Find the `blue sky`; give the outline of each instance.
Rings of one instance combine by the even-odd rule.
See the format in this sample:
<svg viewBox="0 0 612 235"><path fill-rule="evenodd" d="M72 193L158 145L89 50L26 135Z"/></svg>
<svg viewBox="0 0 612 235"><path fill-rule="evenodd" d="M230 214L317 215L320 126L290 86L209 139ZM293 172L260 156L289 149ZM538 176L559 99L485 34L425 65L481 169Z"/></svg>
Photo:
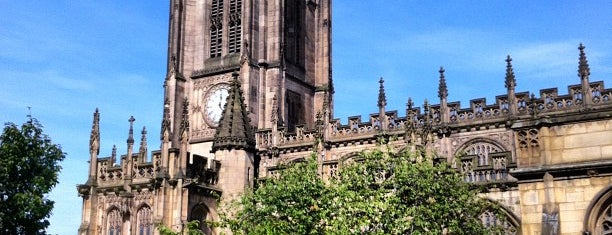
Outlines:
<svg viewBox="0 0 612 235"><path fill-rule="evenodd" d="M470 99L485 97L489 104L494 102L494 97L505 93L504 80L506 54L512 55L517 82L517 91L528 91L538 94L539 89L558 87L561 94L567 94L567 85L578 84L577 70L578 44L584 42L591 69L591 81L603 80L609 88L612 84L612 1L445 1L374 0L370 1L334 1L333 6L333 74L335 85L335 116L346 122L346 116L367 115L377 112L376 102L379 78L384 76L389 110L397 109L403 117L406 101L410 96L418 106L426 99L437 104L438 68L445 66L450 101L461 101L466 108ZM88 167L88 143L93 111L97 106L101 113L101 155L108 156L114 143L120 153L125 153L129 117L134 114L137 131L145 125L149 132L149 150L159 147L159 137L167 40L168 3L164 1L0 1L0 75L2 82L0 89L0 122L25 122L29 106L33 116L39 119L54 142L61 144L67 154L59 184L50 196L56 203L49 230L53 234L75 234L80 222L82 201L77 195L75 185L86 181Z"/></svg>

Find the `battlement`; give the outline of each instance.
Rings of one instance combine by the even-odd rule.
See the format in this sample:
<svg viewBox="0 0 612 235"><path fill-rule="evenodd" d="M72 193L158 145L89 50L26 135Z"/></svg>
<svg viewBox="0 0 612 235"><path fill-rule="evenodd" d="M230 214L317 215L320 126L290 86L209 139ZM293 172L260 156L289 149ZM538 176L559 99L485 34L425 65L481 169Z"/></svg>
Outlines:
<svg viewBox="0 0 612 235"><path fill-rule="evenodd" d="M601 110L612 110L612 89L604 87L604 81L589 82L590 70L581 44L578 74L581 83L567 86L567 94L559 94L558 88L548 88L539 90L539 97L529 92L515 92L516 83L511 63L512 59L508 56L505 82L507 93L495 97L495 102L488 104L485 98L477 98L470 100L468 107L462 107L460 101L447 102L448 93L443 68L440 69L440 81L438 93L440 103L430 105L426 99L422 107L416 107L409 98L404 117L400 117L397 110L385 111L386 101L382 77L380 82L379 99L379 106L380 112L371 114L365 120L360 116L354 116L348 117L347 123L343 124L339 119L327 120L321 119L317 120L318 125L309 131L302 126L295 127L295 133L288 133L286 127L278 127L276 132L271 129L261 129L256 134L257 148L262 151L268 148L293 149L288 151L305 148L313 143L318 136L323 137L324 141L329 143L360 142L370 142L375 140L377 134L395 135L399 138L407 138L407 132L412 132L427 128L439 135L443 135L447 133L468 131L476 127L481 128L491 126L495 127L504 126L511 127L514 123L522 121L535 121L544 118L550 119L556 117L558 121L562 121L561 117L572 116L582 116L585 112L596 113ZM415 138L425 138L419 135Z"/></svg>
<svg viewBox="0 0 612 235"><path fill-rule="evenodd" d="M199 187L207 190L221 192L216 187L221 166L221 161L190 153L185 149L169 147L167 141L162 141L162 149L151 152L150 162L147 150L146 129L143 127L139 151L134 154L133 149L133 118L130 118L130 126L127 144L127 153L120 156L117 164L117 149L114 145L110 156L98 158L99 150L99 113L97 109L94 115L94 120L90 143L90 171L88 181L84 184L77 185L78 193L84 197L88 196L94 187L98 193L130 194L133 190L140 191L146 188L150 191L163 185L175 187L180 180L184 187L191 186ZM175 159L186 159L181 161Z"/></svg>

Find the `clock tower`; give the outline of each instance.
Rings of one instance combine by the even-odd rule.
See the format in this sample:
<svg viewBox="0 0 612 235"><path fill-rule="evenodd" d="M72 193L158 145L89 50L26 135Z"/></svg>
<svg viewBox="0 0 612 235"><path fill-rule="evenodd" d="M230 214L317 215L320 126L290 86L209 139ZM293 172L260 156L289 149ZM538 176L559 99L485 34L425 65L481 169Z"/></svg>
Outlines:
<svg viewBox="0 0 612 235"><path fill-rule="evenodd" d="M325 99L330 104L333 91L331 75L331 0L282 0L274 1L252 0L171 0L170 14L167 75L164 83L165 91L165 106L168 110L171 127L171 147L179 147L180 127L184 101L188 102L190 128L189 139L190 152L203 155L210 155L213 140L226 99L233 72L237 72L244 97L244 102L252 125L255 129L272 128L272 115L278 117L278 123L292 131L293 126L301 124L311 128L314 124L316 113L322 109Z"/></svg>
<svg viewBox="0 0 612 235"><path fill-rule="evenodd" d="M251 186L257 172L258 158L253 133L258 130L274 128L284 126L288 132L292 132L297 124L310 128L314 127L317 114L327 104L327 114L332 115L331 109L333 90L331 75L331 0L171 0L170 9L167 74L164 83L164 112L162 126L162 152L177 150L175 160L169 155L160 157L169 169L169 183L174 178L178 179L176 185L183 185L183 189L169 187L164 195L177 195L159 201L174 200L173 205L165 205L157 208L163 216L161 221L170 224L181 224L169 218L177 216L183 219L215 219L215 204L210 192L220 193L226 199L239 195L245 188ZM210 179L204 172L205 183L181 179L185 174L188 179L198 165L218 175Z"/></svg>

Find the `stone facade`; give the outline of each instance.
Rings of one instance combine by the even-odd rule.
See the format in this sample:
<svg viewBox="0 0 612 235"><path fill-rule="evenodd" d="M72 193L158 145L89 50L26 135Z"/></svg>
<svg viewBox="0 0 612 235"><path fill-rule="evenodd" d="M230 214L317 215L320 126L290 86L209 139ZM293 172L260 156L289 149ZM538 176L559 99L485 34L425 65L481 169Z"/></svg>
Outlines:
<svg viewBox="0 0 612 235"><path fill-rule="evenodd" d="M323 177L332 177L342 165L363 151L376 147L376 141L384 137L394 149L422 147L451 163L470 183L486 185L482 196L500 204L508 215L507 221L500 221L485 212L482 220L486 223L505 223L509 234L608 234L612 229L612 90L604 87L603 81L591 82L588 62L582 44L578 54L578 84L568 86L568 94L559 94L557 88L540 90L539 95L515 91L516 84L510 56L506 60L505 94L499 95L491 105L484 99L472 99L466 108L458 102L449 102L444 68L439 70L438 104L425 103L417 108L409 98L404 116L386 109L386 98L383 78L379 84L378 112L363 119L359 116L349 117L346 125L333 117L333 86L331 76L331 0L294 0L274 1L241 0L171 0L167 75L164 84L164 108L160 132L161 149L148 154L146 129L142 129L139 150L134 152L133 117L130 121L126 154L118 156L115 150L109 157L99 157L99 111L94 113L90 144L90 165L88 181L76 188L83 198L82 221L78 234L156 234L155 224L163 223L178 231L189 220L218 220L217 199L226 200L236 197L259 178L272 176L280 163L303 159L317 149ZM203 225L202 229L207 235L221 232ZM220 119L213 115L218 106Z"/></svg>

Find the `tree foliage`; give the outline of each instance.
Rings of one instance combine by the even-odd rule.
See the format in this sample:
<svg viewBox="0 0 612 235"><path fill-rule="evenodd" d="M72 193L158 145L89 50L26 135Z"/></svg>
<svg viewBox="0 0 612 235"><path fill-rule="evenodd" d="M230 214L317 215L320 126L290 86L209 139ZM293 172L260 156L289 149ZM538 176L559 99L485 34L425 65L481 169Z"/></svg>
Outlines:
<svg viewBox="0 0 612 235"><path fill-rule="evenodd" d="M235 234L478 234L497 233L501 227L487 227L481 222L480 215L488 209L501 217L499 209L492 203L478 196L478 191L463 181L461 175L444 162L434 162L433 157L424 156L419 152L404 151L397 153L391 150L389 146L383 145L378 149L363 153L349 162L344 162L335 178L325 181L317 174L319 166L314 156L307 161L284 166L277 177L267 179L260 184L258 188L243 195L241 199L229 211L235 211L224 219L227 225Z"/></svg>
<svg viewBox="0 0 612 235"><path fill-rule="evenodd" d="M247 192L235 203L226 208L230 212L222 216L234 234L319 234L324 228L324 222L327 217L325 207L330 203L326 201L330 193L329 188L317 174L317 162L311 159L305 162L298 162L281 169L278 178L271 178L261 182L256 190Z"/></svg>
<svg viewBox="0 0 612 235"><path fill-rule="evenodd" d="M19 127L12 123L6 123L0 138L0 234L45 234L45 230L49 224L48 219L51 213L54 202L45 197L58 182L58 175L61 168L59 164L66 156L59 145L54 144L48 136L43 133L42 125L35 119L31 119Z"/></svg>
<svg viewBox="0 0 612 235"><path fill-rule="evenodd" d="M193 220L195 221L190 221L185 224L186 225L183 232L176 232L171 229L171 228L167 226L162 224L157 226L158 232L159 230L160 235L183 235L181 234L190 235L204 235L204 234L200 229L199 221Z"/></svg>

